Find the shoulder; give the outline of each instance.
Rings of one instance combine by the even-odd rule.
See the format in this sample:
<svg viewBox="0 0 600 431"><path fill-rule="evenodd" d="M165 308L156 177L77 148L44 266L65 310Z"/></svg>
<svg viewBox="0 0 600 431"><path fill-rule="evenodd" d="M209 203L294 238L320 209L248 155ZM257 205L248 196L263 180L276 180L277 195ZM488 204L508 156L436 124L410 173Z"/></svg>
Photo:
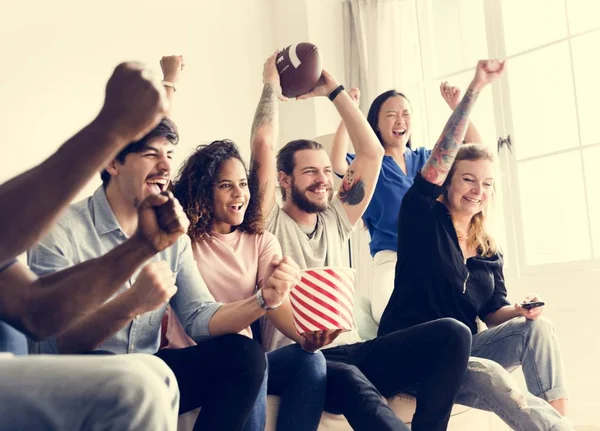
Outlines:
<svg viewBox="0 0 600 431"><path fill-rule="evenodd" d="M66 232L74 231L79 226L87 224L87 222L91 220L91 213L90 202L91 198L88 198L70 205L56 223L55 227ZM57 229L52 229L53 231Z"/></svg>

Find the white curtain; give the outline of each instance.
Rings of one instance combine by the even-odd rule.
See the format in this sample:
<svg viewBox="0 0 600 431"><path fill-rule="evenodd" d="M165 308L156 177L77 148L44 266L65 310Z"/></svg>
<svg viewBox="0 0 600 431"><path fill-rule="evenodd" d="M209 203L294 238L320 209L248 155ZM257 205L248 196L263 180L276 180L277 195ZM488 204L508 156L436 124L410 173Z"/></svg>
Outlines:
<svg viewBox="0 0 600 431"><path fill-rule="evenodd" d="M361 110L366 114L373 99L382 92L394 88L408 95L411 100L414 110L420 110L422 105L420 98L422 94L421 88L423 79L418 27L416 16L416 0L348 0L344 3L345 53L347 87L356 86L361 90ZM358 229L351 239L352 265L357 270L357 295L368 296L373 276L373 267L369 249L370 238L366 229ZM422 140L422 128L417 124L412 135Z"/></svg>

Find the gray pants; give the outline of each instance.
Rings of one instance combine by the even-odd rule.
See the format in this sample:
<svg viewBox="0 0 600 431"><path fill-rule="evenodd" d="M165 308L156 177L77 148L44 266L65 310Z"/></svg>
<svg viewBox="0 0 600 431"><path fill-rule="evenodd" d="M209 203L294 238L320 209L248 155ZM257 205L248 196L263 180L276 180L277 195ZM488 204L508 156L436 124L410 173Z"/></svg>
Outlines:
<svg viewBox="0 0 600 431"><path fill-rule="evenodd" d="M50 430L62 430L176 431L179 405L179 392L176 380L170 369L158 357L142 354L112 356L34 356L28 357L0 356L0 430Z"/></svg>
<svg viewBox="0 0 600 431"><path fill-rule="evenodd" d="M473 338L472 353L460 392L457 397L457 403L493 412L497 415L514 430L523 431L571 430L572 426L568 420L560 416L548 401L569 397L565 379L559 344L553 327L548 321L542 318L532 321L521 318L514 318L501 325L476 334ZM522 366L528 390L521 390L516 382L508 372Z"/></svg>

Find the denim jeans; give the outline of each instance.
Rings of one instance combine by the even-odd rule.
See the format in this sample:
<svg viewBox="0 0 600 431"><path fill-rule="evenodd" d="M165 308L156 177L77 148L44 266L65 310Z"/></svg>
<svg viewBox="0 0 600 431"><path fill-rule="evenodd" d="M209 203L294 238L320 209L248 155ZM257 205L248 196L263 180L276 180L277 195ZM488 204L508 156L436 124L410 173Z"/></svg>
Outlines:
<svg viewBox="0 0 600 431"><path fill-rule="evenodd" d="M471 343L471 333L465 325L454 319L446 318L432 321L387 334L366 342L325 349L324 354L328 362L326 410L335 413L343 413L354 430L361 431L396 431L409 429L387 405L383 397L390 397L417 387L417 408L411 425L413 431L441 431L446 430L452 407L461 385L468 360Z"/></svg>
<svg viewBox="0 0 600 431"><path fill-rule="evenodd" d="M93 431L97 430L176 431L179 405L179 393L176 379L170 369L155 356L142 354L129 354L116 356L80 356L76 355L15 357L0 357L0 430L13 431L46 430L51 431L70 430Z"/></svg>
<svg viewBox="0 0 600 431"><path fill-rule="evenodd" d="M559 344L553 326L543 318L528 321L524 318L515 318L473 336L472 354L461 390L456 398L458 403L494 412L511 427L516 430L530 431L541 430L567 430L572 429L570 422L558 414L547 401L568 397ZM522 365L528 391L522 391L508 372Z"/></svg>
<svg viewBox="0 0 600 431"><path fill-rule="evenodd" d="M244 430L249 431L264 431L266 422L266 398L268 394L280 396L280 402L276 430L281 431L306 431L317 430L325 403L326 385L326 362L322 352L312 353L304 351L298 344L292 344L267 353L268 372L267 372L252 412Z"/></svg>
<svg viewBox="0 0 600 431"><path fill-rule="evenodd" d="M163 349L156 354L171 368L179 384L180 396L180 414L202 406L193 430L243 430L250 416L266 371L266 362L264 350L257 342L245 336L237 334L229 334L208 339L190 347L178 349Z"/></svg>

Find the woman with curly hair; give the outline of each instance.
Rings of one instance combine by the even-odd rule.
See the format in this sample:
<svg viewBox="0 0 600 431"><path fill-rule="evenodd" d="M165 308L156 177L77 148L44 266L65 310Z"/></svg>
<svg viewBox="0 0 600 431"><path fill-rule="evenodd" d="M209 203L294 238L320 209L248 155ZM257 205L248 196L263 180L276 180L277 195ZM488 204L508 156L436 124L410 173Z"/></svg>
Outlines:
<svg viewBox="0 0 600 431"><path fill-rule="evenodd" d="M325 399L326 371L325 360L321 352L316 351L320 346L317 340L304 338L298 335L293 326L289 299L280 304L272 304L260 295L260 286L267 285L275 267L280 264L282 252L279 244L274 235L263 230L259 196L251 190L246 167L235 144L228 140L220 140L198 148L183 165L174 184L173 191L190 220L189 234L195 258L202 276L215 299L222 302L233 302L255 295L267 311L266 315L278 329L297 343L267 353L268 365L268 386L261 391L246 429L264 430L266 419L266 397L267 393L281 396L277 426L277 430L317 430ZM244 334L252 337L252 328L247 328Z"/></svg>

